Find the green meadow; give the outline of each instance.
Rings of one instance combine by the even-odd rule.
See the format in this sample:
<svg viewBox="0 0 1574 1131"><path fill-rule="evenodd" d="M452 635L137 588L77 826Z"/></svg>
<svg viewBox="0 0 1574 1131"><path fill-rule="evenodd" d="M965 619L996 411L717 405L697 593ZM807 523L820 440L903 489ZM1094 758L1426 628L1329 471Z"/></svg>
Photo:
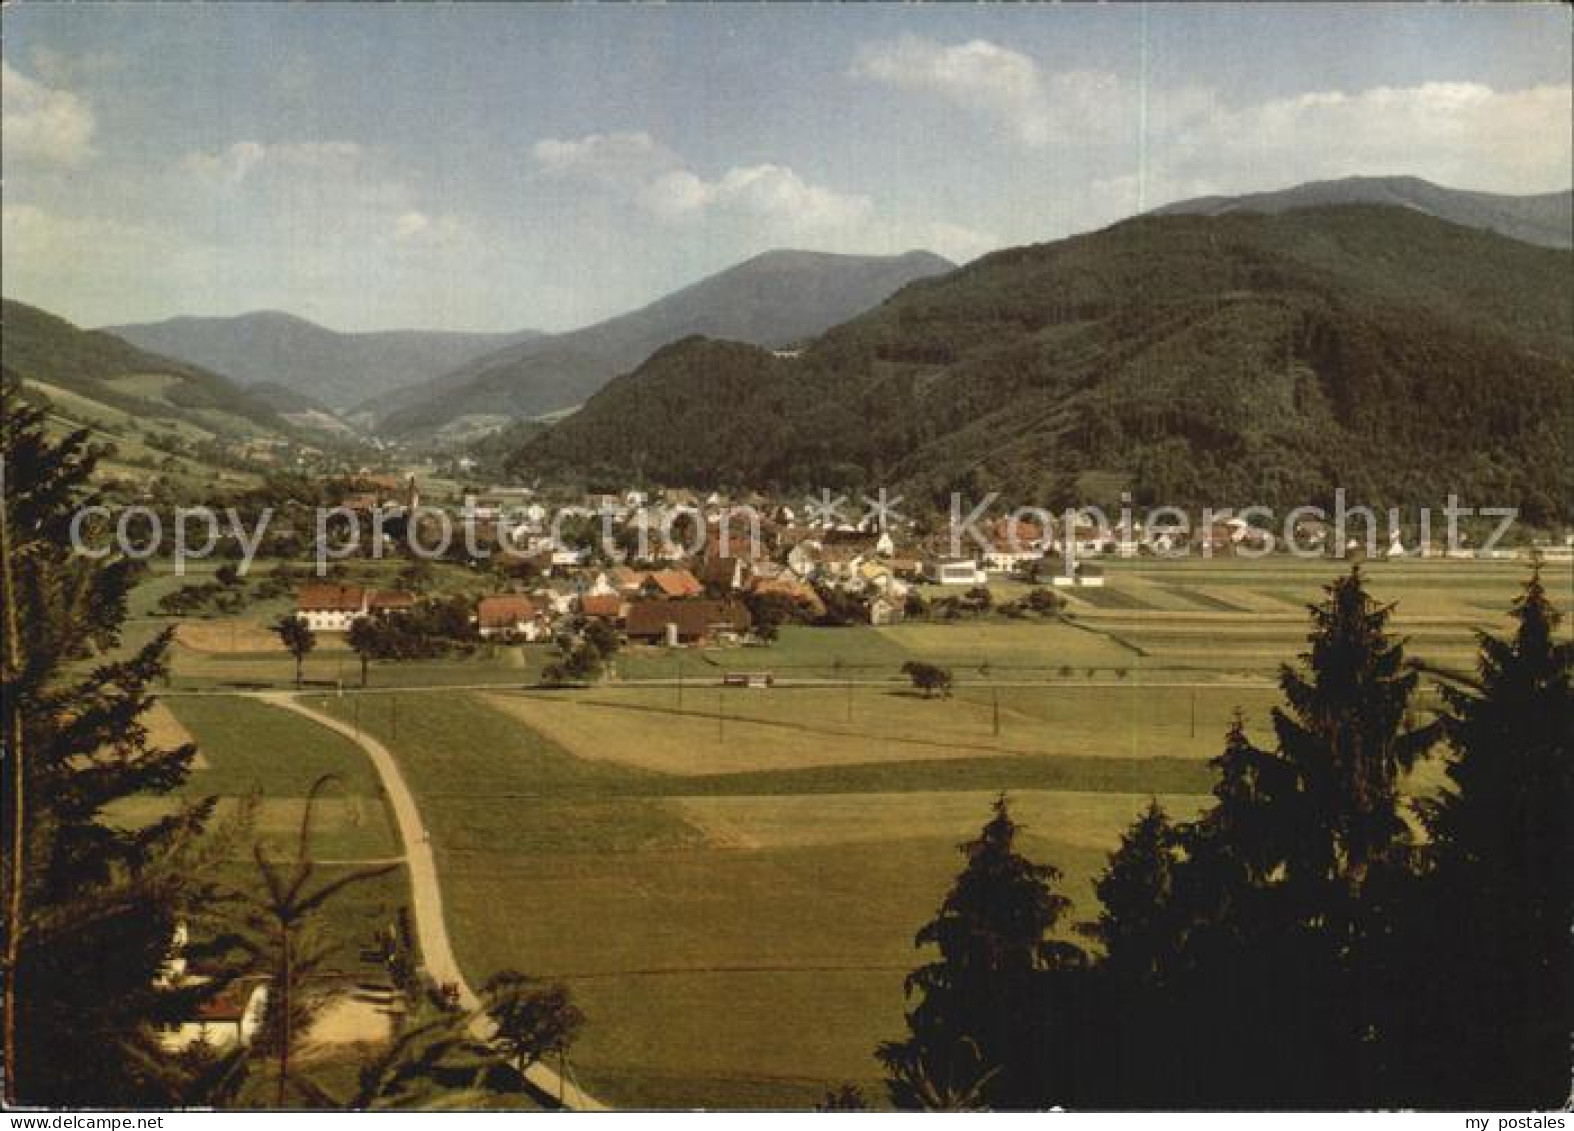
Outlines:
<svg viewBox="0 0 1574 1131"><path fill-rule="evenodd" d="M1305 607L1339 568L1334 563L1111 563L1105 589L1069 590L1066 620L985 618L834 629L791 627L769 648L624 649L608 679L590 688L546 690L535 685L549 647L483 647L472 658L372 666L372 693L362 695L354 656L325 638L306 665L306 701L383 740L401 761L436 849L454 945L472 983L506 966L567 982L590 1018L569 1067L590 1092L617 1106L805 1106L844 1080L880 1098L876 1044L903 1031L903 975L923 958L911 944L962 862L956 848L984 822L993 796L1009 792L1031 856L1059 867L1079 921L1097 915L1092 884L1123 829L1151 797L1182 818L1207 804L1211 759L1236 711L1267 742L1276 670L1305 644ZM353 860L397 852L370 770L352 744L303 719L225 691L291 685L294 665L280 650L255 646L265 621L249 611L231 631L219 620L180 638L169 704L205 753L190 788L234 796L263 791L262 826L286 830L315 774L335 771L346 785L323 825L324 856ZM1526 571L1523 563L1370 563L1374 593L1399 604L1396 624L1414 655L1441 666L1468 667L1477 630L1498 630ZM910 688L899 669L910 658L947 665L957 680L952 696L927 699ZM780 678L774 689L722 688L726 670L771 670ZM347 914L364 926L390 910L372 890ZM1423 767L1411 788L1419 793L1437 782L1436 766ZM1568 591L1567 566L1548 573L1549 589Z"/></svg>

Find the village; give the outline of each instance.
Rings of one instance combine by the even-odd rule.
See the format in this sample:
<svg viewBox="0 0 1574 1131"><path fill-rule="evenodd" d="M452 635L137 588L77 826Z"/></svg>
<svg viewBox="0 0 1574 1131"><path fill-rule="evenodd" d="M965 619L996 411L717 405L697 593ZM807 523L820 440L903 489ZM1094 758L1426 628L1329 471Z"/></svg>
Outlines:
<svg viewBox="0 0 1574 1131"><path fill-rule="evenodd" d="M439 546L444 557L487 569L496 591L476 595L469 619L477 639L509 644L554 642L598 624L632 646L744 646L770 643L781 624L886 626L912 619L947 619L994 604L990 589L1006 583L1016 600L998 609L1008 615L1020 606L1046 612L1065 604L1058 592L1100 589L1108 582L1102 561L1261 558L1273 552L1272 535L1234 515L1191 531L1183 522L1113 530L1089 516L1072 522L999 516L961 536L876 510L853 522L840 511L751 493L738 498L679 489L541 497L528 487L504 486L465 490L451 507L423 504L414 477L367 474L345 480L330 556L338 573L353 558ZM419 602L416 593L329 580L303 582L296 592L296 615L312 632L347 633L358 620L407 614ZM1482 552L1428 541L1407 546L1396 531L1376 559L1518 560L1518 548ZM1333 536L1328 522L1300 518L1292 529L1298 545L1322 552ZM1570 545L1533 547L1543 561L1569 561ZM1358 540L1351 538L1345 550L1361 558Z"/></svg>

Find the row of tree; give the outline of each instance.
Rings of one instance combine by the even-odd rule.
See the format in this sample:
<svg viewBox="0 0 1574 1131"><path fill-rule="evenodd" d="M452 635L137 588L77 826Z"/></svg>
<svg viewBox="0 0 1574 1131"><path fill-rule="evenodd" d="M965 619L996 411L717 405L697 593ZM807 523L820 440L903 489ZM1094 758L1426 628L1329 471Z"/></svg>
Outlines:
<svg viewBox="0 0 1574 1131"><path fill-rule="evenodd" d="M471 622L468 603L462 595L418 602L412 609L389 613L377 612L354 620L346 633L346 642L360 662L362 687L367 686L371 661L429 659L456 653L473 652L479 634ZM305 660L316 647L317 636L304 619L296 614L285 613L271 627L295 662L295 686L302 686Z"/></svg>
<svg viewBox="0 0 1574 1131"><path fill-rule="evenodd" d="M1574 1016L1574 702L1570 683L1574 652L1537 575L1513 606L1514 632L1505 638L1482 634L1477 675L1457 675L1442 688L1444 710L1424 724L1414 708L1419 675L1388 628L1391 608L1373 602L1358 571L1336 581L1313 612L1309 649L1279 676L1285 705L1272 713L1273 743L1258 745L1238 717L1216 759L1213 804L1195 821L1174 821L1155 801L1136 819L1095 886L1102 908L1094 921L1075 925L1055 868L1023 858L1005 798L978 838L962 847L968 861L936 918L915 939L936 956L909 976L908 1036L878 1050L899 1107L1348 1108L1391 1107L1514 1109L1555 1107L1567 1102ZM1440 748L1447 785L1407 801L1406 776Z"/></svg>

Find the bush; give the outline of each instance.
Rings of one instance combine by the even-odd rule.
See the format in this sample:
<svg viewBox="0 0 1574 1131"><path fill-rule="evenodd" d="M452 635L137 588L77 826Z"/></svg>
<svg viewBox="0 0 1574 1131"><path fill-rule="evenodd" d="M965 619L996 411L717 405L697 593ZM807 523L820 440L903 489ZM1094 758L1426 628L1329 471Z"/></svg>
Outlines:
<svg viewBox="0 0 1574 1131"><path fill-rule="evenodd" d="M937 691L946 698L950 695L953 684L953 677L950 670L939 666L919 661L909 661L903 664L901 671L910 678L914 688L922 691L926 699L932 698Z"/></svg>

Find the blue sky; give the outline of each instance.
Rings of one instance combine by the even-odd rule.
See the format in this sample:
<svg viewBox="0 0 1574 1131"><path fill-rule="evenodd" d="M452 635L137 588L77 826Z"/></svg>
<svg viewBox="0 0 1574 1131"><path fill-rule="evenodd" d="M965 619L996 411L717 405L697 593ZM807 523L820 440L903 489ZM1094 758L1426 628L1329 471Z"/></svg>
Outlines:
<svg viewBox="0 0 1574 1131"><path fill-rule="evenodd" d="M4 9L4 291L89 325L277 307L341 328L564 329L621 311L773 246L884 253L924 246L963 261L995 247L1059 238L1183 196L1262 189L1351 173L1411 173L1460 188L1527 193L1568 188L1571 158L1571 16L1566 6L1093 6L1089 7L573 6L22 5Z"/></svg>

